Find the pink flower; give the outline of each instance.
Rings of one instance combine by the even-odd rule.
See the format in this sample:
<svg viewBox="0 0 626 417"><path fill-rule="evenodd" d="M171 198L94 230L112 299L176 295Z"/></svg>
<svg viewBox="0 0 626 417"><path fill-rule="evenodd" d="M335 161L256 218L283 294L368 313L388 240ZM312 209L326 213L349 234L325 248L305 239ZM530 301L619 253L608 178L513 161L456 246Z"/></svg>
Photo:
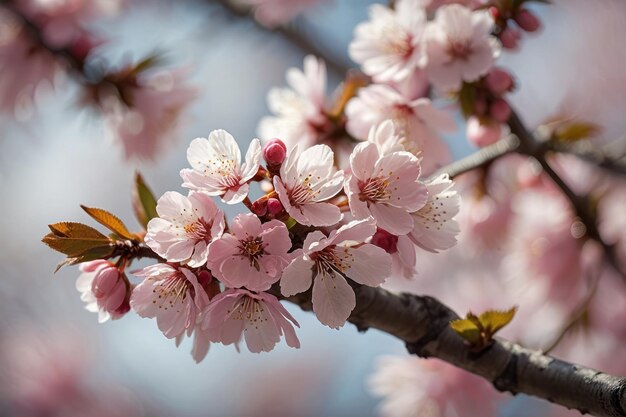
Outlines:
<svg viewBox="0 0 626 417"><path fill-rule="evenodd" d="M252 139L245 157L245 162L241 165L241 152L233 136L224 130L219 129L211 132L207 138L197 138L192 141L187 151L187 159L193 169L184 169L179 172L184 182L181 186L195 190L200 190L212 196L220 196L226 204L235 204L241 202L247 196L249 189L249 181L257 174L262 154L259 139Z"/></svg>
<svg viewBox="0 0 626 417"><path fill-rule="evenodd" d="M416 249L414 244L407 235L397 236L379 228L373 236L370 243L383 249L391 256L392 262L392 276L402 276L408 279L413 278L416 274Z"/></svg>
<svg viewBox="0 0 626 417"><path fill-rule="evenodd" d="M434 86L443 91L456 91L460 89L463 81L471 82L476 80L488 72L499 53L499 46L495 37L491 36L494 21L487 11L473 11L461 5L454 4L443 6L437 10L434 21L428 24L425 34L426 49L429 60L425 70Z"/></svg>
<svg viewBox="0 0 626 417"><path fill-rule="evenodd" d="M0 9L0 110L14 114L20 121L28 117L29 111L34 104L34 98L36 89L39 84L45 81L51 84L55 74L60 68L55 58L47 51L40 49L33 43L17 18L8 12Z"/></svg>
<svg viewBox="0 0 626 417"><path fill-rule="evenodd" d="M240 0L240 2L253 6L255 10L254 17L258 22L267 27L275 27L287 23L300 14L322 2L322 0Z"/></svg>
<svg viewBox="0 0 626 417"><path fill-rule="evenodd" d="M421 0L400 0L395 3L394 9L378 4L372 5L369 10L369 21L358 25L353 33L355 38L350 45L349 50L350 57L355 61L361 64L364 72L379 81L399 81L407 78L417 67L422 66L426 63L426 59L421 41L426 23L426 15Z"/></svg>
<svg viewBox="0 0 626 417"><path fill-rule="evenodd" d="M297 322L273 295L262 292L257 294L243 289L227 289L213 299L203 315L202 327L210 334L211 341L220 342L226 345L239 342L244 337L249 350L254 353L271 351L284 333L287 345L296 348L300 348L300 343L295 333L292 323L299 327Z"/></svg>
<svg viewBox="0 0 626 417"><path fill-rule="evenodd" d="M414 224L413 229L409 235L416 245L430 252L437 252L441 250L448 249L456 244L456 237L459 232L458 222L455 218L459 211L460 197L456 191L452 190L453 182L449 179L447 174L443 174L425 184L428 191L428 200L422 208L412 214Z"/></svg>
<svg viewBox="0 0 626 417"><path fill-rule="evenodd" d="M264 117L260 122L257 130L260 137L265 140L278 137L285 141L289 149L299 143L305 148L316 144L320 131L328 122L324 109L326 85L326 67L324 61L308 54L304 59L304 66L303 71L297 68L290 68L287 72L286 77L290 88L272 88L268 94L267 100L270 110L275 116Z"/></svg>
<svg viewBox="0 0 626 417"><path fill-rule="evenodd" d="M375 219L378 226L396 235L404 235L413 229L413 221L410 213L418 210L423 207L428 198L426 187L418 181L421 171L418 159L413 155L407 152L395 152L382 155L377 144L370 142L365 142L356 146L350 158L350 165L352 174L347 177L345 184L345 192L348 197L351 211L356 219L364 219L371 216Z"/></svg>
<svg viewBox="0 0 626 417"><path fill-rule="evenodd" d="M243 287L253 291L264 291L269 289L274 282L278 281L283 270L292 258L287 253L292 244L287 227L281 221L275 220L262 224L257 216L253 214L239 214L233 220L230 226L231 234L226 233L210 244L208 264L214 275L228 287L235 288Z"/></svg>
<svg viewBox="0 0 626 417"><path fill-rule="evenodd" d="M430 99L422 98L414 99L403 94L390 86L381 84L375 84L360 89L358 95L349 101L346 108L346 114L348 118L346 127L349 133L361 140L367 140L370 129L388 119L393 121L400 136L405 138L402 144L406 150L414 154L418 154L422 157L421 166L425 174L429 174L439 167L451 161L451 155L446 144L439 136L439 132L451 132L455 130L455 124L451 115L446 112L434 108Z"/></svg>
<svg viewBox="0 0 626 417"><path fill-rule="evenodd" d="M467 121L466 130L466 134L469 142L478 147L482 147L490 145L498 141L502 135L502 128L500 123L490 120L482 120L475 116L471 116Z"/></svg>
<svg viewBox="0 0 626 417"><path fill-rule="evenodd" d="M206 194L199 192L192 192L186 197L176 192L167 192L158 200L157 207L158 217L149 221L145 240L146 244L160 256L171 262L178 262L185 263L192 267L198 267L206 264L208 253L208 244L222 235L225 225L223 212L219 210L211 198Z"/></svg>
<svg viewBox="0 0 626 417"><path fill-rule="evenodd" d="M196 326L199 315L209 304L209 298L201 281L207 281L211 279L210 275L205 272L201 276L197 276L187 268L181 267L176 268L168 264L154 264L132 274L144 278L143 282L136 286L132 293L130 300L130 306L143 318L156 318L158 327L167 338L177 338L178 344L186 332L190 336L195 330L194 348L192 352L195 360L199 362L205 357L209 343L208 335L200 330L200 326Z"/></svg>
<svg viewBox="0 0 626 417"><path fill-rule="evenodd" d="M369 379L368 384L370 391L375 395L384 398L380 410L385 417L466 416L494 417L498 415L498 403L503 401L506 397L494 390L489 383L472 374L436 359L424 359L411 356L385 356L378 361L375 372Z"/></svg>
<svg viewBox="0 0 626 417"><path fill-rule="evenodd" d="M130 107L114 97L110 97L102 103L105 116L105 123L108 135L116 141L120 141L124 148L126 158L136 158L154 159L163 148L166 143L176 136L176 132L180 125L181 115L186 106L197 96L197 90L184 84L186 78L186 71L180 70L170 71L165 70L148 74L141 74L137 79L138 86L129 90L130 102Z"/></svg>
<svg viewBox="0 0 626 417"><path fill-rule="evenodd" d="M391 258L384 250L371 244L361 244L375 234L376 228L374 220L370 218L365 220L353 221L330 233L327 238L320 230L309 233L304 241L303 248L294 252L295 258L284 271L280 283L282 294L286 296L294 295L305 291L313 284L312 298L313 310L320 322L332 328L342 327L356 304L355 293L346 280L346 277L360 284L374 287L382 284L391 273Z"/></svg>
<svg viewBox="0 0 626 417"><path fill-rule="evenodd" d="M280 177L275 176L273 182L280 201L289 215L303 225L324 226L330 226L339 222L342 216L339 208L335 205L324 201L333 197L342 189L344 177L343 171L335 171L333 167L334 161L334 154L328 145L315 145L300 153L297 146L291 150L280 169Z"/></svg>
<svg viewBox="0 0 626 417"><path fill-rule="evenodd" d="M81 300L85 302L87 311L98 313L98 322L103 323L110 319L117 319L123 316L129 309L129 293L130 285L125 277L114 264L105 260L96 260L80 264L80 269L82 273L76 281L76 288L81 294Z"/></svg>

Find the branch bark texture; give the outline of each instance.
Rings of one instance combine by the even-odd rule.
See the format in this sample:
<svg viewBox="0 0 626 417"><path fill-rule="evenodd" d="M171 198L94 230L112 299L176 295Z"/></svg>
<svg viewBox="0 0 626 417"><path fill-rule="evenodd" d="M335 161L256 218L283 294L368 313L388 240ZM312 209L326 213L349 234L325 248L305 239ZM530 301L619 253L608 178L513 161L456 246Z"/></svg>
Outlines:
<svg viewBox="0 0 626 417"><path fill-rule="evenodd" d="M496 389L514 394L521 393L541 398L566 407L601 417L626 417L626 377L614 376L588 368L563 361L505 340L496 338L491 345L479 352L475 352L468 348L463 339L449 326L449 322L458 318L457 314L435 298L404 293L394 294L384 289L365 286L355 286L357 305L348 320L362 331L372 328L388 333L404 341L409 352L425 358L435 357L475 374L491 382ZM305 310L311 310L310 292L286 299L297 304Z"/></svg>

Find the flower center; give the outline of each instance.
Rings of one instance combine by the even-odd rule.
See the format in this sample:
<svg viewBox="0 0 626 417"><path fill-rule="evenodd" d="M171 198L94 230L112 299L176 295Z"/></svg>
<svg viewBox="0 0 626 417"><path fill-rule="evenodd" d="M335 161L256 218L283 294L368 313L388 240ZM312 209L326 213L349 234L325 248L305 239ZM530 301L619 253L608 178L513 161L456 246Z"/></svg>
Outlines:
<svg viewBox="0 0 626 417"><path fill-rule="evenodd" d="M264 248L263 241L261 237L251 237L246 240L242 241L240 246L242 255L249 257L251 259L255 259L264 254Z"/></svg>
<svg viewBox="0 0 626 417"><path fill-rule="evenodd" d="M194 288L181 271L175 271L159 285L155 286L152 291L158 298L153 299L153 304L157 304L157 300L159 303L159 309L167 310L174 307L174 303L185 300L188 294L193 298L195 294Z"/></svg>
<svg viewBox="0 0 626 417"><path fill-rule="evenodd" d="M413 53L412 36L399 26L395 25L390 25L385 27L382 35L384 44L384 51L388 53L401 56L406 59Z"/></svg>
<svg viewBox="0 0 626 417"><path fill-rule="evenodd" d="M257 328L263 322L269 320L263 316L264 308L258 300L244 295L240 300L233 308L234 313L230 317L235 320L245 321L253 325ZM228 310L227 313L230 314L232 310Z"/></svg>
<svg viewBox="0 0 626 417"><path fill-rule="evenodd" d="M310 181L311 179L310 174L300 182L289 192L289 196L291 204L296 207L305 204L309 203L314 197L316 193L311 186Z"/></svg>
<svg viewBox="0 0 626 417"><path fill-rule="evenodd" d="M237 173L238 167L238 162L233 159L228 159L226 155L221 155L214 159L209 159L206 165L208 168L204 170L204 174L214 177L219 177L218 182L226 188L230 188L239 185L240 178Z"/></svg>
<svg viewBox="0 0 626 417"><path fill-rule="evenodd" d="M376 178L371 178L360 184L361 191L359 195L361 201L369 201L374 203L378 203L387 201L391 198L391 193L387 189L389 185L389 177L378 177Z"/></svg>
<svg viewBox="0 0 626 417"><path fill-rule="evenodd" d="M455 60L461 60L465 61L469 58L473 51L469 42L465 41L449 41L447 50L447 54Z"/></svg>
<svg viewBox="0 0 626 417"><path fill-rule="evenodd" d="M347 248L338 248L333 245L311 255L311 259L315 262L315 267L318 274L333 276L336 273L344 274L350 266L353 259L352 255L348 252Z"/></svg>
<svg viewBox="0 0 626 417"><path fill-rule="evenodd" d="M197 218L194 222L190 223L184 225L184 229L187 236L190 239L198 241L204 240L206 241L210 240L211 236L211 228L212 224L207 222L202 218Z"/></svg>

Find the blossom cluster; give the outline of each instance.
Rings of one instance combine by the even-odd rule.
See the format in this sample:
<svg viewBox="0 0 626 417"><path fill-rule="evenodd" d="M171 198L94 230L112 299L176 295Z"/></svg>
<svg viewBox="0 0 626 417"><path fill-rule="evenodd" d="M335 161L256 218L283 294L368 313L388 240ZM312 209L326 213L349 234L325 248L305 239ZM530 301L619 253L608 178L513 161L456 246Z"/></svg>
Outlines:
<svg viewBox="0 0 626 417"><path fill-rule="evenodd" d="M214 130L205 138L194 139L187 150L188 168L181 170L182 186L189 190L187 195L171 190L158 199L155 216L147 225L144 243L164 261L132 273L143 281L134 286L117 266L103 259L84 263L77 286L90 311L99 311L100 321L119 318L131 308L142 317L154 318L164 335L179 342L185 335L194 337L193 357L198 361L206 355L210 342L239 345L243 340L251 352L270 351L284 335L288 347L301 346L293 328L299 324L279 302L279 297L289 297L312 289L313 310L320 322L332 328L341 328L356 305L355 285L379 286L394 272L410 277L414 274L417 247L434 252L454 246L458 229L455 218L460 201L446 175L426 180L421 179L420 159L405 150L392 122L387 121L372 130L368 141L358 144L351 153L348 168L336 169L333 150L323 143L302 150L296 145L290 149L276 138L262 146L257 138L252 140L244 157L234 137L224 130ZM213 198L229 205L243 203L250 212L237 214L229 222ZM259 182L267 193L253 202L249 197L251 182Z"/></svg>

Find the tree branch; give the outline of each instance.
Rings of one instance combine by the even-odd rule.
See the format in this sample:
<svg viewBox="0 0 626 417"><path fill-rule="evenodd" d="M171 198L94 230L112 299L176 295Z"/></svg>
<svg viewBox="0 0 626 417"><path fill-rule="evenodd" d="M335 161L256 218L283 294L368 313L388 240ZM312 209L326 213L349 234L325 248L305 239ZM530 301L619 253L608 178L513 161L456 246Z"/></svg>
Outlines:
<svg viewBox="0 0 626 417"><path fill-rule="evenodd" d="M383 289L355 285L356 306L349 319L361 332L373 327L403 340L409 351L422 357L435 357L480 376L492 383L496 389L514 394L522 393L538 397L563 406L601 417L626 417L626 378L614 376L588 368L569 363L520 346L502 339L495 339L491 345L479 353L471 351L460 336L448 325L450 321L459 318L454 312L433 297L404 294L397 295ZM311 291L286 299L306 310L311 310Z"/></svg>
<svg viewBox="0 0 626 417"><path fill-rule="evenodd" d="M553 169L547 161L547 155L550 151L541 144L529 131L525 126L517 114L513 112L509 120L509 125L513 134L519 138L521 144L518 148L518 152L532 157L537 160L545 172L563 193L570 202L576 214L584 225L586 229L587 236L596 241L601 245L606 259L611 266L626 280L626 273L620 263L615 245L610 245L603 240L598 229L596 217L592 207L591 203L587 197L577 195Z"/></svg>
<svg viewBox="0 0 626 417"><path fill-rule="evenodd" d="M617 174L622 176L626 176L626 161L624 161L624 155L617 155L615 151L611 151L603 148L597 149L588 144L567 145L556 143L552 141L548 141L543 144L547 151L550 151L573 155L584 161L588 162L600 168L602 168L612 173Z"/></svg>

